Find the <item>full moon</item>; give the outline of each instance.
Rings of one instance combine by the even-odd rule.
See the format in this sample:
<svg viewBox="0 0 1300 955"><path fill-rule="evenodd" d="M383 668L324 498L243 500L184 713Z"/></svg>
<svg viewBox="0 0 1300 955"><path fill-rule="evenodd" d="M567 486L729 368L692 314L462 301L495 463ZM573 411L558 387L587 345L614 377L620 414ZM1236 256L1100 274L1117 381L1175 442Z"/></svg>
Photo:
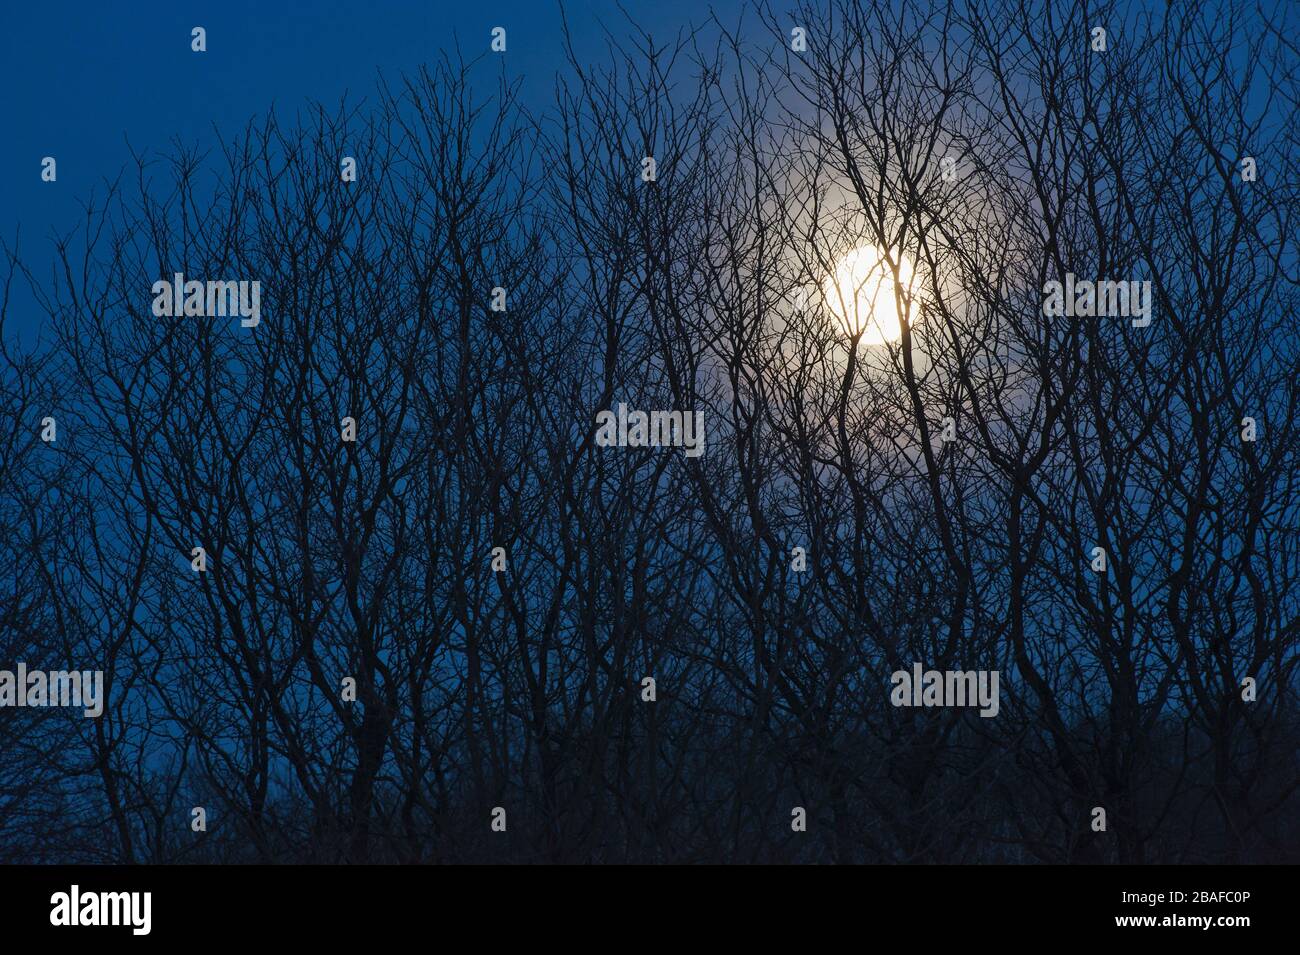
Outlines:
<svg viewBox="0 0 1300 955"><path fill-rule="evenodd" d="M914 294L914 274L912 266L905 256L898 257L898 284L880 249L874 246L864 246L851 251L840 260L834 271L824 282L823 294L828 307L846 334L851 337L861 333L861 344L878 345L896 341L901 337L900 307L906 307L910 325L914 302L906 298Z"/></svg>

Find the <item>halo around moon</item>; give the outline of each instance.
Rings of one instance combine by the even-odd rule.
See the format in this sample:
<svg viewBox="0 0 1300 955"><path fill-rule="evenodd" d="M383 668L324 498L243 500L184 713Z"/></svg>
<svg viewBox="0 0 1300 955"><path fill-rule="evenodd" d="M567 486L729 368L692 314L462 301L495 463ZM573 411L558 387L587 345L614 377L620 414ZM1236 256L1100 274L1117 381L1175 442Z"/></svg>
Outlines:
<svg viewBox="0 0 1300 955"><path fill-rule="evenodd" d="M846 335L852 337L861 334L860 343L864 345L880 345L899 340L902 334L901 311L906 308L909 326L915 312L914 306L915 284L913 267L904 255L898 257L897 283L893 269L878 247L869 245L857 248L843 256L823 283L822 292L828 309Z"/></svg>

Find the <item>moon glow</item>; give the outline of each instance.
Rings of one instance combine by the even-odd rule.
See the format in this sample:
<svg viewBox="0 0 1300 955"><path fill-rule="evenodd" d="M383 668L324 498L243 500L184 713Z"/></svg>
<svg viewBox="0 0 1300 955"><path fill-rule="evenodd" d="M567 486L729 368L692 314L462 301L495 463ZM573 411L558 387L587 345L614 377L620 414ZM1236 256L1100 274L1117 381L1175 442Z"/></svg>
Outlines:
<svg viewBox="0 0 1300 955"><path fill-rule="evenodd" d="M897 282L893 270L880 249L874 246L862 246L846 254L823 283L823 294L828 308L845 334L851 337L861 334L860 343L864 345L880 345L899 340L902 334L901 313L905 308L910 326L914 311L915 284L913 268L905 256L898 256Z"/></svg>

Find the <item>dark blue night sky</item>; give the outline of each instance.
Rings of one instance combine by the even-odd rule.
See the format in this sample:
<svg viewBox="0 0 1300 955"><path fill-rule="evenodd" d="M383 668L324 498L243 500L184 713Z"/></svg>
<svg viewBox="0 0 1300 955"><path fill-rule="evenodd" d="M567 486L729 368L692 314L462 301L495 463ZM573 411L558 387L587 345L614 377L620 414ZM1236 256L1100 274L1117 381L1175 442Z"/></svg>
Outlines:
<svg viewBox="0 0 1300 955"><path fill-rule="evenodd" d="M487 53L492 27L508 29L508 51L500 56L508 77L522 79L521 96L530 109L545 110L553 101L555 73L564 65L562 6L550 0L457 4L395 2L276 4L246 0L205 5L149 1L138 3L11 4L5 12L5 28L0 36L0 80L8 93L1 108L4 147L0 152L0 235L11 244L20 225L22 248L34 267L49 261L47 237L74 227L85 195L129 162L128 144L137 151L164 151L174 137L190 145L213 146L214 129L232 131L273 107L288 117L311 100L333 106L345 92L353 103L371 92L379 70L391 79L459 48L467 61ZM608 0L574 0L563 5L576 48L596 60L605 57L606 27L615 37L626 34L629 14L640 28L665 38L717 11L723 17L742 6L730 1L707 6L690 0L636 0L620 5ZM8 331L25 339L39 331L40 320L30 309L14 308ZM38 164L45 155L58 159L58 183L41 183ZM195 25L207 28L209 49L202 55L190 51L190 31ZM14 289L17 302L27 301L24 287Z"/></svg>

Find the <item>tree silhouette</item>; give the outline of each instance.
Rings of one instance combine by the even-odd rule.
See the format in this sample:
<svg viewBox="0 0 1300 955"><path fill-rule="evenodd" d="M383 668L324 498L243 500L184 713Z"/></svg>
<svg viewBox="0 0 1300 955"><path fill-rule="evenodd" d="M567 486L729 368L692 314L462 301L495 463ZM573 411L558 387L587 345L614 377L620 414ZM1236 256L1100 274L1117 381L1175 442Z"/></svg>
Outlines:
<svg viewBox="0 0 1300 955"><path fill-rule="evenodd" d="M40 277L8 247L8 281L30 282L53 334L30 352L4 351L0 660L105 671L106 712L0 710L0 852L6 860L162 862L525 861L1180 862L1296 859L1296 650L1300 627L1300 345L1297 328L1297 56L1285 16L1178 3L1148 19L1100 4L835 0L701 25L663 42L630 26L595 64L571 47L552 108L535 116L485 64L446 58L355 103L259 118L209 152L184 144L147 156L87 200L83 222L56 242L57 268ZM890 676L913 668L999 671L999 711L893 706ZM855 248L879 252L900 337L880 344L846 320L830 276ZM706 452L598 444L596 413L618 406L703 413ZM230 315L154 315L151 287L173 277L261 283L261 323L249 328ZM1150 284L1150 316L1050 314L1044 291L1067 276ZM57 417L58 440L40 440L45 415Z"/></svg>

